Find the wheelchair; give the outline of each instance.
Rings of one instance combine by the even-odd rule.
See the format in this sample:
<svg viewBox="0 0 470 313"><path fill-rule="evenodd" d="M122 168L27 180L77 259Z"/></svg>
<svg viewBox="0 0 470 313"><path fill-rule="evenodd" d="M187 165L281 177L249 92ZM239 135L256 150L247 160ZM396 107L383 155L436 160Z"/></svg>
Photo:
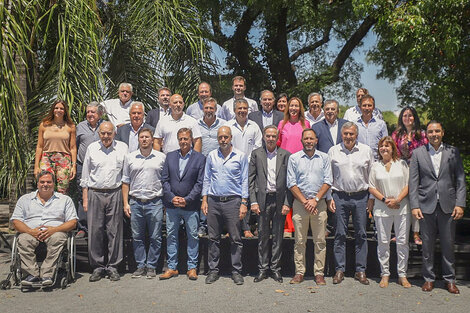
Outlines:
<svg viewBox="0 0 470 313"><path fill-rule="evenodd" d="M62 250L59 255L52 279L53 280L53 284L49 286L41 286L40 284L29 286L23 286L21 282L23 278L21 267L21 258L18 249L18 239L19 233L15 234L11 247L10 271L8 274L7 278L0 283L0 288L4 290L12 288L12 280L13 282L13 286L20 286L22 292L28 289L51 289L59 285L63 290L72 282L74 282L76 278L76 250L74 234L76 232L67 232L67 240ZM39 265L41 264L45 256L45 245L40 244L36 250L36 255Z"/></svg>

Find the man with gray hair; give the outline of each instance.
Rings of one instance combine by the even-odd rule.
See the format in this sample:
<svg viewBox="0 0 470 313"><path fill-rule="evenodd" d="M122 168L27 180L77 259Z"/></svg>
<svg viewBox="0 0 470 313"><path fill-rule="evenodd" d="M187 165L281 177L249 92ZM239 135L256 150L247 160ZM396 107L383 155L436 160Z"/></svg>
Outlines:
<svg viewBox="0 0 470 313"><path fill-rule="evenodd" d="M260 102L263 110L249 113L248 118L253 121L258 125L260 129L264 129L264 127L271 125L277 126L284 117L283 113L273 109L274 108L275 100L274 93L269 90L262 90L260 97Z"/></svg>
<svg viewBox="0 0 470 313"><path fill-rule="evenodd" d="M308 120L311 126L312 126L317 123L324 119L324 113L322 109L323 101L323 96L319 93L314 92L309 94L308 99L309 110L305 112L305 116L306 120Z"/></svg>
<svg viewBox="0 0 470 313"><path fill-rule="evenodd" d="M251 205L251 211L259 216L258 264L259 272L253 282L259 282L267 278L267 270L271 269L271 277L277 282L282 283L283 279L280 273L280 263L282 252L282 243L285 220L286 215L292 206L292 194L287 190L286 181L288 160L291 154L287 151L276 146L279 133L277 127L273 125L269 125L264 128L263 133L263 138L266 146L258 148L252 152L249 168L249 185ZM269 245L269 238L272 233L272 245Z"/></svg>
<svg viewBox="0 0 470 313"><path fill-rule="evenodd" d="M84 158L81 185L83 193L83 209L87 212L89 231L88 252L90 264L93 269L93 273L89 279L91 283L100 280L106 271L111 281L116 281L120 279L117 267L123 258L123 204L121 188L122 172L124 159L127 154L127 144L114 140L115 134L114 126L111 122L105 121L99 127L99 133L100 141L90 143Z"/></svg>
<svg viewBox="0 0 470 313"><path fill-rule="evenodd" d="M118 98L116 99L110 99L105 101L101 103L104 107L108 118L110 122L117 127L119 127L130 121L129 116L129 110L132 103L133 88L130 83L123 82L119 85Z"/></svg>
<svg viewBox="0 0 470 313"><path fill-rule="evenodd" d="M129 153L136 151L139 147L138 133L140 129L145 128L149 128L152 132L152 137L155 130L152 126L144 122L145 111L143 103L136 101L132 103L129 114L130 116L130 122L118 128L115 140L121 141L127 144Z"/></svg>
<svg viewBox="0 0 470 313"><path fill-rule="evenodd" d="M334 254L336 266L336 273L333 279L333 284L340 284L344 278L344 274L346 265L346 239L349 217L352 214L355 233L355 250L356 272L354 278L364 285L370 284L365 274L367 263L367 250L368 250L366 229L367 213L367 208L373 209L374 200L369 198L369 175L374 159L372 150L366 145L358 142L358 128L356 124L352 122L346 122L341 129L341 133L343 142L336 145L331 148L328 153L331 163L331 168L333 177L332 192L332 196L327 194L328 209L336 214L336 231L334 243Z"/></svg>
<svg viewBox="0 0 470 313"><path fill-rule="evenodd" d="M86 119L77 125L76 139L77 151L77 177L76 181L77 185L78 201L77 211L78 219L78 232L75 238L82 238L88 233L86 213L83 209L82 196L82 190L80 186L82 171L83 161L88 147L91 143L99 140L98 128L102 122L101 118L104 112L104 107L96 101L93 101L88 104L86 108Z"/></svg>

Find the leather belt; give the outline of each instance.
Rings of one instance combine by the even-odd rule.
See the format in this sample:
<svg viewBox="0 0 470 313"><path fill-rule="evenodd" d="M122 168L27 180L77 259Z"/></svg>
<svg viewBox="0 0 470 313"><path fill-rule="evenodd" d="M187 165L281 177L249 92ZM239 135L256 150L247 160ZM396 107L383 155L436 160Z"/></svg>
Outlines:
<svg viewBox="0 0 470 313"><path fill-rule="evenodd" d="M121 186L119 186L119 187L111 189L102 189L90 187L87 188L96 192L113 192L119 190L121 190Z"/></svg>
<svg viewBox="0 0 470 313"><path fill-rule="evenodd" d="M354 196L361 195L368 193L368 190L360 190L362 191L353 192L337 191L333 191L334 193L343 194L350 196Z"/></svg>
<svg viewBox="0 0 470 313"><path fill-rule="evenodd" d="M131 195L129 195L129 198L142 203L146 203L154 201L156 199L161 198L159 197L158 196L151 199L142 199L135 197Z"/></svg>
<svg viewBox="0 0 470 313"><path fill-rule="evenodd" d="M221 202L226 202L235 199L240 198L242 197L237 195L223 196L218 196L210 195L210 196L214 201Z"/></svg>
<svg viewBox="0 0 470 313"><path fill-rule="evenodd" d="M275 197L277 193L275 192L267 192L266 195L267 196Z"/></svg>

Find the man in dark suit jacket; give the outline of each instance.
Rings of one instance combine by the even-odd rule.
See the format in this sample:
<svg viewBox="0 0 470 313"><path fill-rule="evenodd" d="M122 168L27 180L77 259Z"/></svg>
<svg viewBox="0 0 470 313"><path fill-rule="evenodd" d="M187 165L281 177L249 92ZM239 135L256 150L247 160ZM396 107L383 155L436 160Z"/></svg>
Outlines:
<svg viewBox="0 0 470 313"><path fill-rule="evenodd" d="M169 107L170 99L170 98L172 94L170 89L166 87L163 87L158 90L158 102L159 106L158 107L147 112L146 123L150 125L154 128L156 128L156 126L161 116L169 115L170 111Z"/></svg>
<svg viewBox="0 0 470 313"><path fill-rule="evenodd" d="M141 128L147 128L151 130L153 135L155 128L148 124L144 122L144 114L145 116L144 107L142 102L133 102L130 109L129 113L131 122L123 125L117 129L116 134L115 140L122 141L128 145L128 152L130 153L137 150L139 146L138 143L138 133Z"/></svg>
<svg viewBox="0 0 470 313"><path fill-rule="evenodd" d="M274 125L277 127L279 123L284 117L283 113L273 109L275 102L275 98L273 92L267 90L261 91L260 101L262 106L262 110L253 112L248 115L248 119L249 119L257 123L261 130L263 130L265 126Z"/></svg>
<svg viewBox="0 0 470 313"><path fill-rule="evenodd" d="M254 282L259 282L266 278L268 269L270 266L272 278L281 283L283 281L280 271L280 262L282 250L282 244L285 216L289 211L293 201L292 194L288 190L286 185L287 167L290 154L289 152L276 146L278 135L278 130L276 126L272 125L264 128L263 137L266 147L260 147L252 152L249 167L249 184L251 207L252 212L259 215L259 240L258 244L259 274L255 277ZM272 233L272 247L268 247L270 234ZM269 263L269 256L272 248L271 261ZM272 229L270 226L272 221Z"/></svg>
<svg viewBox="0 0 470 313"><path fill-rule="evenodd" d="M442 255L442 275L446 283L446 287L450 293L458 294L459 291L455 284L454 253L455 224L458 219L462 218L466 200L466 192L464 168L458 149L450 145L442 143L444 132L441 123L434 121L430 121L425 132L430 143L413 150L410 166L409 195L412 213L420 222L420 227L422 238L422 250L423 264L422 271L425 282L422 287L422 291L430 291L434 288L435 274L433 269L434 261L434 251L436 234L439 233L440 244Z"/></svg>
<svg viewBox="0 0 470 313"><path fill-rule="evenodd" d="M341 129L342 125L347 121L338 117L339 111L339 103L335 100L326 100L324 106L323 111L324 109L325 118L311 127L317 135L318 142L316 148L317 149L322 152L327 153L329 149L333 146L342 142Z"/></svg>
<svg viewBox="0 0 470 313"><path fill-rule="evenodd" d="M180 128L177 134L180 149L168 153L166 159L162 172L163 192L163 203L166 209L167 247L167 260L168 268L160 277L160 279L167 279L178 275L178 234L181 220L184 220L188 240L187 247L188 258L187 263L188 270L187 275L190 280L197 280L197 268L199 245L198 229L199 219L200 200L204 177L205 157L200 153L192 149L192 131L188 128Z"/></svg>

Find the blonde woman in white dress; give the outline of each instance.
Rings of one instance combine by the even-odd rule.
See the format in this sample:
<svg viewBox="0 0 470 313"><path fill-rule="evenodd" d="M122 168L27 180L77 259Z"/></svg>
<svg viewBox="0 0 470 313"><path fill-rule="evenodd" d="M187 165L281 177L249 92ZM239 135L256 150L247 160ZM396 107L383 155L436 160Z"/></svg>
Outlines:
<svg viewBox="0 0 470 313"><path fill-rule="evenodd" d="M378 237L378 243L377 252L381 268L381 280L379 286L385 289L389 283L390 272L389 268L390 246L392 225L394 226L396 238L397 260L398 283L406 288L412 287L406 277L409 252L409 231L411 223L411 219L408 195L408 189L409 171L407 163L403 160L399 159L396 145L392 137L386 136L380 140L378 144L379 156L379 161L373 164L369 177L369 192L376 198L373 211Z"/></svg>

